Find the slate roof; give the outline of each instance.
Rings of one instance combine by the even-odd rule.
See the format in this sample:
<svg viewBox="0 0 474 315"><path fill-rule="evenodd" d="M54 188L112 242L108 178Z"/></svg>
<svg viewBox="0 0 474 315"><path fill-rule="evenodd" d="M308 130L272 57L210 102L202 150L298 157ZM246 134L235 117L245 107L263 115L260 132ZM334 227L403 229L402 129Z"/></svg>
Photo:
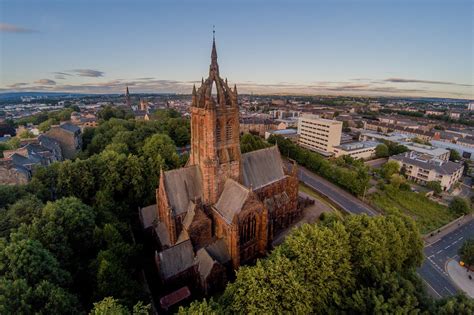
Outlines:
<svg viewBox="0 0 474 315"><path fill-rule="evenodd" d="M438 174L447 175L451 175L458 170L464 166L460 163L456 163L451 161L442 161L434 159L424 159L420 156L412 153L414 152L412 151L403 153L393 156L390 158L401 162L407 164L411 164L424 169L436 171Z"/></svg>
<svg viewBox="0 0 474 315"><path fill-rule="evenodd" d="M197 251L196 260L198 264L198 269L200 276L204 279L208 277L215 263L215 261L208 253L204 248L202 248Z"/></svg>
<svg viewBox="0 0 474 315"><path fill-rule="evenodd" d="M72 133L80 132L80 128L70 123L63 123L65 124L61 124L60 127L62 129Z"/></svg>
<svg viewBox="0 0 474 315"><path fill-rule="evenodd" d="M252 187L252 189L256 189L260 188L285 177L283 165L280 154L280 153L276 145L272 147L258 150L246 153L242 155L242 164L243 184L247 187Z"/></svg>
<svg viewBox="0 0 474 315"><path fill-rule="evenodd" d="M187 240L162 251L158 255L160 263L160 271L161 275L165 280L180 273L188 269L194 265L194 254L192 245L190 240Z"/></svg>
<svg viewBox="0 0 474 315"><path fill-rule="evenodd" d="M140 218L143 228L146 229L153 226L157 218L157 206L158 205L154 204L143 208L140 208Z"/></svg>
<svg viewBox="0 0 474 315"><path fill-rule="evenodd" d="M200 171L198 166L191 166L164 172L164 176L165 190L171 207L176 215L184 213L188 210L189 202L202 196L201 177Z"/></svg>
<svg viewBox="0 0 474 315"><path fill-rule="evenodd" d="M195 215L195 208L196 206L194 202L192 201L189 202L187 213L183 221L183 227L184 229L188 229L190 225L191 225Z"/></svg>
<svg viewBox="0 0 474 315"><path fill-rule="evenodd" d="M235 215L240 212L243 206L249 195L250 190L231 179L227 179L224 185L223 191L218 201L214 206L215 208L229 224L232 222Z"/></svg>
<svg viewBox="0 0 474 315"><path fill-rule="evenodd" d="M155 227L155 232L158 237L160 241L161 246L166 247L172 246L171 245L171 243L169 239L168 231L165 225L161 221L157 221L157 223Z"/></svg>
<svg viewBox="0 0 474 315"><path fill-rule="evenodd" d="M224 264L230 261L231 258L226 244L224 240L225 239L218 239L206 247L206 250L212 258L219 262L219 263Z"/></svg>

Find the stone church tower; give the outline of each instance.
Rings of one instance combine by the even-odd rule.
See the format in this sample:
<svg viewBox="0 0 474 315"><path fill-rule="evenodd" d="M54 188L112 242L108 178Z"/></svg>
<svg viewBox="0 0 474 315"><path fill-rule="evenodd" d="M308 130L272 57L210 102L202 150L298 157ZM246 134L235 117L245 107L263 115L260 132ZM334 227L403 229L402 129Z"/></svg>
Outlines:
<svg viewBox="0 0 474 315"><path fill-rule="evenodd" d="M212 204L216 203L223 190L225 181L230 178L241 183L241 157L239 139L239 111L236 85L233 90L228 86L227 81L222 79L219 75L216 46L214 37L212 48L209 76L206 80L202 80L200 88L193 87L191 114L191 151L188 165L200 165L202 176L203 203Z"/></svg>

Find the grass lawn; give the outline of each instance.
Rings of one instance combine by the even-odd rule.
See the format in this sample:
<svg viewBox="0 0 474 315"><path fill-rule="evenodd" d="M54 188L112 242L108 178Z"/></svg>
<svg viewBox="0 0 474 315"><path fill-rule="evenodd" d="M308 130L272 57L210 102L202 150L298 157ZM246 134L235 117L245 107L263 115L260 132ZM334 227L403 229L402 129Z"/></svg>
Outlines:
<svg viewBox="0 0 474 315"><path fill-rule="evenodd" d="M424 234L431 232L457 218L457 215L448 209L448 207L441 205L427 198L424 195L409 191L401 191L386 185L386 188L382 191L378 191L368 196L372 205L381 210L386 214L395 214L402 213L411 217L416 221L421 233Z"/></svg>
<svg viewBox="0 0 474 315"><path fill-rule="evenodd" d="M340 217L342 218L343 217L345 213L337 208L332 202L328 200L323 196L320 195L315 191L313 189L302 183L300 183L299 186L299 191L300 191L316 199L330 207L333 211L335 213Z"/></svg>

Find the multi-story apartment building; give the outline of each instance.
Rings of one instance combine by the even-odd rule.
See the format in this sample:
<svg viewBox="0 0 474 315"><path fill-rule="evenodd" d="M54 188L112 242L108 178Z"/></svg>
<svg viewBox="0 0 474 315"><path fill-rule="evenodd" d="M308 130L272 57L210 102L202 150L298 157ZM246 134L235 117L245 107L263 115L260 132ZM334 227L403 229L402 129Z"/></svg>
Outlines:
<svg viewBox="0 0 474 315"><path fill-rule="evenodd" d="M443 190L445 191L450 190L455 183L461 178L464 167L461 163L457 163L449 161L434 159L429 156L418 153L413 151L409 151L401 154L390 157L390 159L399 163L400 167L405 168L405 174L409 180L413 180L421 184L425 184L431 181L439 181Z"/></svg>
<svg viewBox="0 0 474 315"><path fill-rule="evenodd" d="M323 119L315 115L306 114L300 117L299 116L298 124L299 144L311 150L325 154L331 153L332 155L334 146L339 146L342 132L342 122L334 120Z"/></svg>

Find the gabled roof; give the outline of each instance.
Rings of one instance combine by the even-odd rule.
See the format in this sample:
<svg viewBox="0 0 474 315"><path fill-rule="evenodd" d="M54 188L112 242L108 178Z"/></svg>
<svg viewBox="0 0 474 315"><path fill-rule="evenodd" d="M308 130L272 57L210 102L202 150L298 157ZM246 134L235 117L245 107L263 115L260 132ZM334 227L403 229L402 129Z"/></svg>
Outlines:
<svg viewBox="0 0 474 315"><path fill-rule="evenodd" d="M282 160L277 146L258 150L246 153L242 155L242 164L243 184L247 187L252 187L252 189L256 189L260 188L285 177Z"/></svg>
<svg viewBox="0 0 474 315"><path fill-rule="evenodd" d="M157 206L158 205L154 204L146 207L140 208L139 212L141 221L144 229L146 229L153 226L157 219Z"/></svg>
<svg viewBox="0 0 474 315"><path fill-rule="evenodd" d="M197 251L196 260L198 264L198 269L200 276L204 279L208 277L213 267L216 262L215 261L208 253L205 248L201 248L201 249Z"/></svg>
<svg viewBox="0 0 474 315"><path fill-rule="evenodd" d="M76 133L76 132L80 131L80 128L70 123L63 123L65 124L61 124L60 127L62 129L72 133Z"/></svg>
<svg viewBox="0 0 474 315"><path fill-rule="evenodd" d="M200 171L198 166L191 166L164 172L165 191L166 191L169 203L173 210L175 215L178 215L184 213L188 210L189 202L202 196L201 179Z"/></svg>
<svg viewBox="0 0 474 315"><path fill-rule="evenodd" d="M226 244L224 240L225 239L218 239L206 247L206 250L212 258L222 264L229 262L231 258Z"/></svg>
<svg viewBox="0 0 474 315"><path fill-rule="evenodd" d="M224 185L223 191L218 201L214 206L217 211L222 215L226 222L231 223L236 214L240 212L245 202L249 198L250 190L235 181L231 179L227 179Z"/></svg>
<svg viewBox="0 0 474 315"><path fill-rule="evenodd" d="M169 248L164 250L158 254L160 262L160 272L163 278L167 279L180 273L186 270L194 265L194 253L192 245L190 240L187 240Z"/></svg>

